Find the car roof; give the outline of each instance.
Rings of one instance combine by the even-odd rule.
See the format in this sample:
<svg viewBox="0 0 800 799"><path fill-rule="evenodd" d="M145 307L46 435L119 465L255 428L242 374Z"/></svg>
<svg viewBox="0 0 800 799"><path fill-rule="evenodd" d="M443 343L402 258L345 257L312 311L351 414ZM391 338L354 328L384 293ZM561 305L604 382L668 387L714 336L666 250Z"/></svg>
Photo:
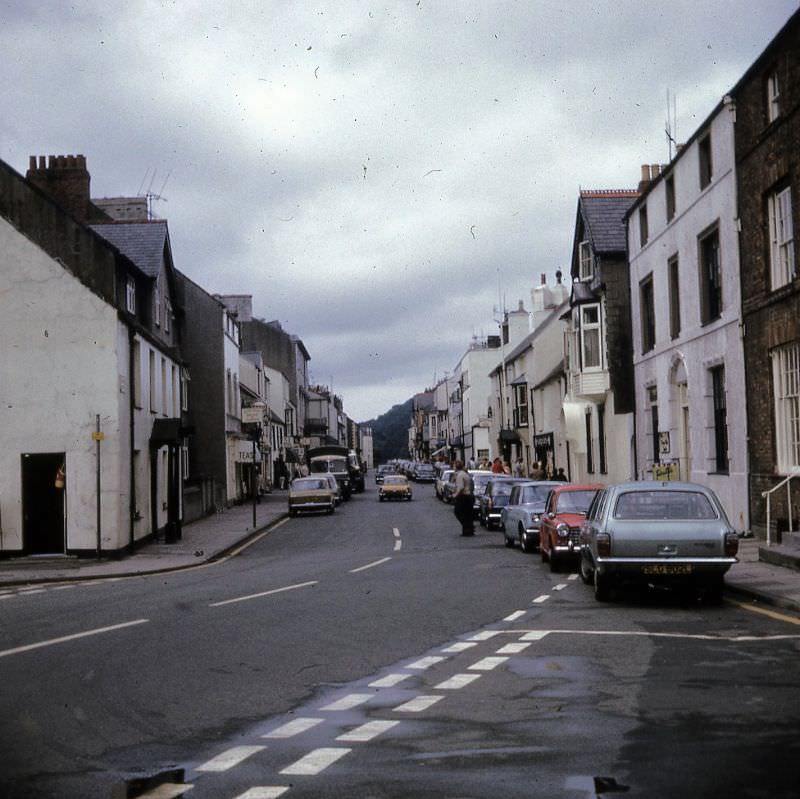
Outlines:
<svg viewBox="0 0 800 799"><path fill-rule="evenodd" d="M562 483L558 483L555 490L559 493L563 493L571 491L587 491L604 489L608 487L604 484L595 483L593 484L582 484Z"/></svg>
<svg viewBox="0 0 800 799"><path fill-rule="evenodd" d="M647 480L645 481L632 481L615 484L608 487L621 491L638 491L671 490L693 491L710 492L709 487L699 483L684 481L661 481Z"/></svg>

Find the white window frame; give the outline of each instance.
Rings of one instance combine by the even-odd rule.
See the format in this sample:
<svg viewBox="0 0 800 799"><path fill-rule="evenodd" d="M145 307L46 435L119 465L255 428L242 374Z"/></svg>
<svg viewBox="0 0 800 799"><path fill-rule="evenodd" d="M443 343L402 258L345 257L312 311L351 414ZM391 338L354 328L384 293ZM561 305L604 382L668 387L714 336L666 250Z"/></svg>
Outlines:
<svg viewBox="0 0 800 799"><path fill-rule="evenodd" d="M153 292L153 299L154 321L156 326L161 326L161 297L158 279L156 279Z"/></svg>
<svg viewBox="0 0 800 799"><path fill-rule="evenodd" d="M585 372L602 371L604 368L604 352L602 322L602 312L600 303L592 303L579 306L578 310L579 316L579 339L581 371ZM599 363L591 365L587 365L586 351L587 353L586 341L587 333L597 331L597 344ZM585 312L590 309L596 309L597 313L597 322L586 323L585 319Z"/></svg>
<svg viewBox="0 0 800 799"><path fill-rule="evenodd" d="M767 112L768 122L770 123L776 120L780 114L780 83L777 71L773 71L768 77L767 82Z"/></svg>
<svg viewBox="0 0 800 799"><path fill-rule="evenodd" d="M773 291L791 282L795 271L795 259L793 235L792 204L791 187L787 187L772 193L768 198L768 207L770 247L770 286Z"/></svg>
<svg viewBox="0 0 800 799"><path fill-rule="evenodd" d="M126 307L127 311L133 314L136 312L136 284L134 278L128 274L126 285Z"/></svg>
<svg viewBox="0 0 800 799"><path fill-rule="evenodd" d="M593 279L594 274L594 260L590 242L587 240L579 242L579 278L581 281Z"/></svg>
<svg viewBox="0 0 800 799"><path fill-rule="evenodd" d="M777 470L779 474L789 474L793 468L800 468L800 343L795 342L778 348L771 353L773 373L776 454L777 458Z"/></svg>

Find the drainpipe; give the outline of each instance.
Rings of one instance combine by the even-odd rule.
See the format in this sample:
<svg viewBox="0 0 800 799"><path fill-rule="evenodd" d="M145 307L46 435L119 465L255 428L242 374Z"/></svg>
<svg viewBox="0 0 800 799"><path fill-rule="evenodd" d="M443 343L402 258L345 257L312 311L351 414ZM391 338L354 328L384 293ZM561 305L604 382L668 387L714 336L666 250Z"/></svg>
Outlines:
<svg viewBox="0 0 800 799"><path fill-rule="evenodd" d="M129 384L128 388L129 400L129 544L129 548L132 552L134 545L134 519L136 508L136 484L134 454L134 445L135 441L134 430L135 408L135 383L136 377L134 373L134 330L129 324L128 328L129 362Z"/></svg>

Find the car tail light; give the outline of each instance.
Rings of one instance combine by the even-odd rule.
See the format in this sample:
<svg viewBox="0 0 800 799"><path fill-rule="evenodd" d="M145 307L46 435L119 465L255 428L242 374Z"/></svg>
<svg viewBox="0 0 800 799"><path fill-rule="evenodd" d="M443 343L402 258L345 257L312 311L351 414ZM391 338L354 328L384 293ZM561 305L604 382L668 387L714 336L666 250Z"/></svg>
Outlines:
<svg viewBox="0 0 800 799"><path fill-rule="evenodd" d="M598 556L603 557L608 557L611 553L611 537L606 533L598 533L596 537L597 551Z"/></svg>
<svg viewBox="0 0 800 799"><path fill-rule="evenodd" d="M732 557L737 556L739 545L738 537L735 532L727 532L725 535L725 556Z"/></svg>

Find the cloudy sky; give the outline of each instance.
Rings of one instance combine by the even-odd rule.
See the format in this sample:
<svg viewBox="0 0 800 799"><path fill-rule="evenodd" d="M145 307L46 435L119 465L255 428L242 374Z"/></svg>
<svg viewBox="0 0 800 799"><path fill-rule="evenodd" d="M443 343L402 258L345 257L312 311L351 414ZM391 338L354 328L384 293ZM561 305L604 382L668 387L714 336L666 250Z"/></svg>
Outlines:
<svg viewBox="0 0 800 799"><path fill-rule="evenodd" d="M0 157L24 175L30 154L86 154L94 197L154 194L153 212L168 219L176 265L211 293L251 293L255 314L300 336L311 354L312 379L342 394L348 415L360 421L376 416L452 371L473 336L496 333L494 306L516 307L540 278L568 265L579 188L635 188L642 164L667 161L665 126L668 89L677 97L677 140L688 138L797 8L797 0L528 0L488 1L254 0L250 2L4 0L0 6L0 48L7 68L0 132Z"/></svg>

